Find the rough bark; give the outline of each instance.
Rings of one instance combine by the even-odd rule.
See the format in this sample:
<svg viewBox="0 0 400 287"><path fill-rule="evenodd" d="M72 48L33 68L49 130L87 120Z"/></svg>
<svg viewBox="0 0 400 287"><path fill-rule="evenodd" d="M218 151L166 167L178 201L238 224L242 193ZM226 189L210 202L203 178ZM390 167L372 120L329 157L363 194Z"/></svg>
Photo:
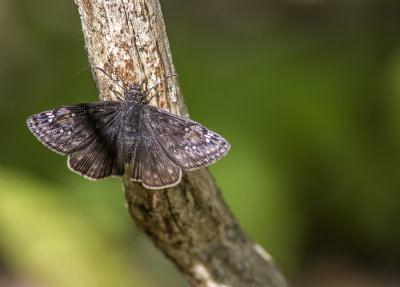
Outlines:
<svg viewBox="0 0 400 287"><path fill-rule="evenodd" d="M123 178L129 211L136 224L177 267L191 286L287 286L286 282L268 254L248 237L231 214L207 169L184 173L180 184L174 187L162 190L150 190L143 188L140 184L130 181L128 177ZM101 100L115 99L115 95L110 90L110 86L117 89L103 74L92 68L97 67L104 68L113 79L119 79L128 84L138 82L145 89L159 82L166 76L175 72L167 38L159 0L75 0L79 10L89 62ZM187 116L178 80L174 78L156 88L158 95L150 102L179 115Z"/></svg>

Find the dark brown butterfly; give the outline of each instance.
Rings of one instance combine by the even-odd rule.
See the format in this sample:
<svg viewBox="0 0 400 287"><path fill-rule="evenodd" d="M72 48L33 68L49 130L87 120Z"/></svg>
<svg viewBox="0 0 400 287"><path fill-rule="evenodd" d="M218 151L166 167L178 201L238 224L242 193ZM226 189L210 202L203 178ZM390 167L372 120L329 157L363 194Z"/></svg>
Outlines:
<svg viewBox="0 0 400 287"><path fill-rule="evenodd" d="M110 176L121 177L125 170L125 165L129 165L131 180L142 182L146 188L159 189L173 186L179 183L181 178L181 170L191 170L210 165L225 156L230 149L230 145L225 139L196 122L148 104L139 84L133 83L124 93L124 98L119 101L105 101L64 106L36 114L27 119L28 126L32 133L46 146L54 151L63 155L68 155L68 167L73 171L95 181Z"/></svg>

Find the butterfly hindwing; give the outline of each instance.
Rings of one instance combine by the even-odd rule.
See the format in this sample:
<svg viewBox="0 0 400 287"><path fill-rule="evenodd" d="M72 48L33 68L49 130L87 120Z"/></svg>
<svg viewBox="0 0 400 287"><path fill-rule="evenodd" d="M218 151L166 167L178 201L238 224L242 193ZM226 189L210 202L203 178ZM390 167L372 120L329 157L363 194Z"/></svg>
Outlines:
<svg viewBox="0 0 400 287"><path fill-rule="evenodd" d="M93 138L89 144L84 149L76 151L68 155L68 167L72 170L90 179L95 180L107 177L112 175L115 176L122 176L124 173L124 162L120 160L116 149L110 149L98 138Z"/></svg>
<svg viewBox="0 0 400 287"><path fill-rule="evenodd" d="M209 130L200 124L189 119L175 115L160 108L148 105L146 108L146 119L150 126L158 142L170 158L181 168L185 170L190 170L209 165L215 162L227 154L230 148L230 144L221 136Z"/></svg>
<svg viewBox="0 0 400 287"><path fill-rule="evenodd" d="M168 157L163 149L156 139L155 135L151 132L151 128L148 124L144 123L141 132L140 140L137 144L131 160L131 166L130 168L132 180L141 181L145 187L155 189L166 188L177 184L181 178L181 169Z"/></svg>

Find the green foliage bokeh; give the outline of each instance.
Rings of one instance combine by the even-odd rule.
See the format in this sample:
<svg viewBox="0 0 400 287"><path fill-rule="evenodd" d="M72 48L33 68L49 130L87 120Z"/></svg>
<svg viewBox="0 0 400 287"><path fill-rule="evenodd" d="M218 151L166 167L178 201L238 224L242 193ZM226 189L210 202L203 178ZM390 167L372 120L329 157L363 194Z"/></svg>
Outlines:
<svg viewBox="0 0 400 287"><path fill-rule="evenodd" d="M291 2L266 4L262 1L253 1L250 9L239 0L228 5L230 9L211 3L196 4L170 0L162 3L173 56L190 116L229 140L232 148L228 156L210 168L229 205L237 218L252 238L267 249L290 278L295 278L314 254L338 253L361 260L368 266L391 269L398 268L395 258L400 256L400 177L400 59L399 38L395 31L399 21L391 12L396 6L396 1L383 1L382 5L371 1L350 5L340 1L335 4ZM78 13L74 1L25 1L1 3L0 27L2 64L0 70L0 128L1 132L0 183L0 277L37 283L43 286L186 286L175 270L134 227L125 208L121 182L117 178L93 183L68 171L65 158L46 149L30 133L25 122L28 115L67 104L96 101L97 95L88 67Z"/></svg>

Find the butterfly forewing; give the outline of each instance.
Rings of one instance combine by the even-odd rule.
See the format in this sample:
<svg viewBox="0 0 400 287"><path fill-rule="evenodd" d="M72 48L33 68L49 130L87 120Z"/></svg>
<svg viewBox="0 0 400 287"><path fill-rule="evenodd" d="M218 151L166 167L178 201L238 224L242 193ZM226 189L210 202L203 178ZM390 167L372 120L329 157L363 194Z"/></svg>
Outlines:
<svg viewBox="0 0 400 287"><path fill-rule="evenodd" d="M44 145L61 154L67 154L82 146L89 142L91 138L97 136L98 130L105 126L110 124L114 120L117 109L114 107L120 104L117 102L95 102L97 103L70 105L58 108L33 115L27 119L28 126L31 131Z"/></svg>
<svg viewBox="0 0 400 287"><path fill-rule="evenodd" d="M146 106L146 119L152 129L157 140L168 156L181 168L185 170L189 170L210 165L226 155L230 148L230 144L221 136L209 130L200 124L187 118L181 117L154 106Z"/></svg>
<svg viewBox="0 0 400 287"><path fill-rule="evenodd" d="M110 175L123 175L124 164L118 156L117 143L118 129L121 125L116 122L120 121L119 107L120 102L97 102L93 103L64 106L53 110L43 112L29 117L27 121L29 127L32 132L44 145L61 154L69 154L68 165L70 169L91 179L96 179L103 178Z"/></svg>

